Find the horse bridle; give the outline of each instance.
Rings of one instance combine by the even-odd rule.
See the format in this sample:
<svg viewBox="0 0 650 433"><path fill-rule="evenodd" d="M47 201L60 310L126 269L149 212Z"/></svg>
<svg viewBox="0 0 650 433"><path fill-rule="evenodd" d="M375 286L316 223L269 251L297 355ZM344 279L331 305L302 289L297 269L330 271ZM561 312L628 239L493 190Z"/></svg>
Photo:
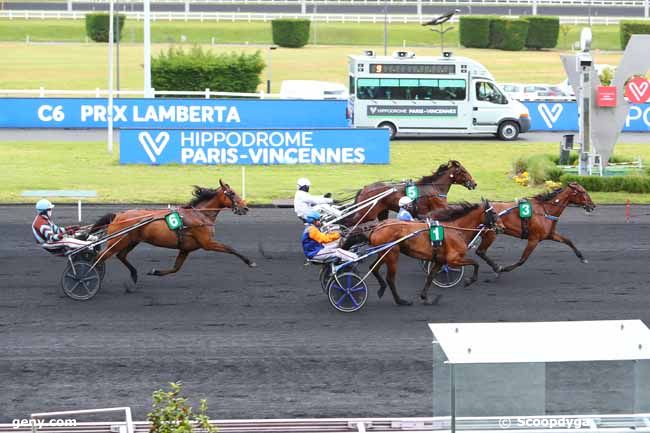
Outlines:
<svg viewBox="0 0 650 433"><path fill-rule="evenodd" d="M235 212L239 211L240 209L236 199L236 194L232 189L228 188L223 188L224 195L228 198L229 198L232 204L232 211Z"/></svg>

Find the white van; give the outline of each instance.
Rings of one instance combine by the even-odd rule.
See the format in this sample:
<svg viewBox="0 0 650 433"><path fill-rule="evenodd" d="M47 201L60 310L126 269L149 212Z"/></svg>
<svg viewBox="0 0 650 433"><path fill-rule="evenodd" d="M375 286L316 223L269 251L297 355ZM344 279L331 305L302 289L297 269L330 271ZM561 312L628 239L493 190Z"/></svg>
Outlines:
<svg viewBox="0 0 650 433"><path fill-rule="evenodd" d="M389 129L392 138L402 134L448 135L453 134L493 134L504 140L515 140L519 134L530 130L530 119L528 110L523 104L504 95L487 69L474 60L445 53L443 57L416 57L414 53L402 51L397 52L392 56L377 56L371 51L366 51L364 55L349 57L349 85L350 93L349 108L351 112L352 124L356 127L383 127Z"/></svg>
<svg viewBox="0 0 650 433"><path fill-rule="evenodd" d="M283 80L281 86L280 95L282 99L340 99L344 100L348 98L348 89L342 84L333 82L329 82L310 80Z"/></svg>

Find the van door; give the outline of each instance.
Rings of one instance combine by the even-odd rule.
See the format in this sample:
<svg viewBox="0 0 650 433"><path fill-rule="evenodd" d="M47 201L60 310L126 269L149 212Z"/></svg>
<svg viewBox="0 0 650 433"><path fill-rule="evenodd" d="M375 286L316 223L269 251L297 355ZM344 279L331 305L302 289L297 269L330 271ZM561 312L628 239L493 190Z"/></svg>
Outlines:
<svg viewBox="0 0 650 433"><path fill-rule="evenodd" d="M498 88L493 82L484 80L474 80L472 87L472 115L473 132L478 133L496 133L498 128L498 123L506 114L508 110L508 99L500 92Z"/></svg>

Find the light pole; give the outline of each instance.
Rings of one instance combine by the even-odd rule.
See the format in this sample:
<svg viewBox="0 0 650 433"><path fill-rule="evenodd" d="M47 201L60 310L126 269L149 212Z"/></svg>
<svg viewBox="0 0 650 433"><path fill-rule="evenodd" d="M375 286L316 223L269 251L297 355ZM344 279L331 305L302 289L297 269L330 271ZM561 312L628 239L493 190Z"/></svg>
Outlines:
<svg viewBox="0 0 650 433"><path fill-rule="evenodd" d="M434 19L422 24L424 26L435 26L439 25L440 29L431 28L432 31L438 33L440 36L441 54L444 54L444 36L448 31L453 30L453 26L446 29L444 28L444 24L452 18L456 14L461 12L458 8L454 10L449 12Z"/></svg>
<svg viewBox="0 0 650 433"><path fill-rule="evenodd" d="M268 58L268 65L267 86L267 94L270 94L271 92L272 69L272 51L277 49L277 46L273 45L271 45L270 47L269 45Z"/></svg>
<svg viewBox="0 0 650 433"><path fill-rule="evenodd" d="M114 73L113 64L114 28L114 5L113 0L109 0L109 29L108 70L108 77L109 81L108 86L108 96L107 119L107 141L108 151L112 154L113 148L113 77Z"/></svg>
<svg viewBox="0 0 650 433"><path fill-rule="evenodd" d="M151 88L151 47L150 24L150 0L144 0L143 8L144 30L144 80L144 98L151 98L154 96Z"/></svg>

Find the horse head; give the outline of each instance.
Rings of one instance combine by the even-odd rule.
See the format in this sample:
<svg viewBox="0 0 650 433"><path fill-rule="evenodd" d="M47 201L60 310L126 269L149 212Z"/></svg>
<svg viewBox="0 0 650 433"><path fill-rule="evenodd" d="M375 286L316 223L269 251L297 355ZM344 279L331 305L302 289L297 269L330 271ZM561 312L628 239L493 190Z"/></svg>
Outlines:
<svg viewBox="0 0 650 433"><path fill-rule="evenodd" d="M484 224L487 228L496 230L497 234L503 233L505 231L505 227L499 219L499 217L494 208L489 201L489 200L482 198L482 200L484 211Z"/></svg>
<svg viewBox="0 0 650 433"><path fill-rule="evenodd" d="M450 160L446 165L447 166L443 165L438 169L438 173L443 174L447 174L452 183L465 186L467 189L472 190L477 187L477 183L473 179L471 175L463 165L458 161L454 160Z"/></svg>
<svg viewBox="0 0 650 433"><path fill-rule="evenodd" d="M568 192L568 203L577 205L583 207L585 211L590 212L595 209L595 205L592 200L585 188L577 182L572 182L567 185L566 191Z"/></svg>
<svg viewBox="0 0 650 433"><path fill-rule="evenodd" d="M221 179L219 180L220 186L220 190L222 193L221 202L221 206L231 208L235 214L240 215L245 215L249 210L246 201L241 198L230 186L229 184L225 183Z"/></svg>

